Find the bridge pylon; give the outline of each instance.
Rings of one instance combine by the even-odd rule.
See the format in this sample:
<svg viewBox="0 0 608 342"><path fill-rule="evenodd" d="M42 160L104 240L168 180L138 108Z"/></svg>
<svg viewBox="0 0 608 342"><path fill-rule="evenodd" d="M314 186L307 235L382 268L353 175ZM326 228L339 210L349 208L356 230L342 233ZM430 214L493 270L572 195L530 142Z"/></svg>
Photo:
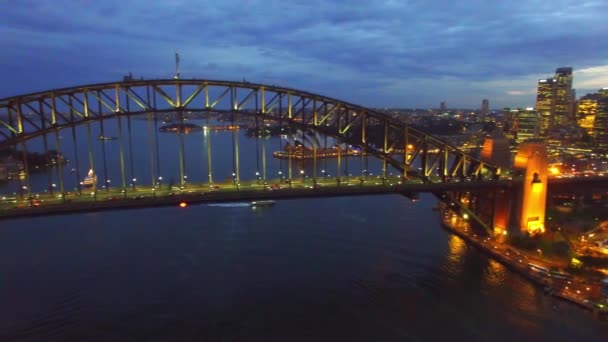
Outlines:
<svg viewBox="0 0 608 342"><path fill-rule="evenodd" d="M531 140L521 144L514 161L514 168L523 172L524 177L520 197L515 202L518 208L515 212L520 214L515 223L521 232L532 234L543 233L545 230L545 217L547 193L548 175L548 165L546 144L542 141L536 140Z"/></svg>

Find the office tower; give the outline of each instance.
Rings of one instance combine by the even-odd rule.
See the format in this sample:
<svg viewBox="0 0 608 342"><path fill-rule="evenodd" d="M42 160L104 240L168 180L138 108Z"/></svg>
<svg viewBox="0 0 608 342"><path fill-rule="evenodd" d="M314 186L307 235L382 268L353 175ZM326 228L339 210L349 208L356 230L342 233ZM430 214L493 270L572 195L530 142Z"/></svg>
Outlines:
<svg viewBox="0 0 608 342"><path fill-rule="evenodd" d="M580 127L586 130L589 135L593 136L593 130L594 126L595 118L597 114L597 109L599 97L599 94L596 93L592 94L588 94L580 98L577 104L577 121Z"/></svg>
<svg viewBox="0 0 608 342"><path fill-rule="evenodd" d="M572 89L572 67L563 67L557 69L554 78L557 81L554 83L555 87L553 122L555 126L564 126L572 123L572 114L574 98L572 98L573 94Z"/></svg>
<svg viewBox="0 0 608 342"><path fill-rule="evenodd" d="M502 112L503 118L503 133L505 137L511 141L515 141L516 128L515 124L516 124L514 116L514 114L512 113L510 108L506 107L505 109L504 107Z"/></svg>
<svg viewBox="0 0 608 342"><path fill-rule="evenodd" d="M536 108L539 112L540 116L540 135L545 138L551 129L561 126L566 126L575 122L574 117L574 105L575 93L572 87L572 67L563 67L557 68L554 77L545 79L540 79L538 82Z"/></svg>
<svg viewBox="0 0 608 342"><path fill-rule="evenodd" d="M536 106L539 116L539 132L540 136L545 137L550 129L553 128L553 116L554 110L555 84L558 80L551 78L547 79L542 79L538 80L537 93Z"/></svg>
<svg viewBox="0 0 608 342"><path fill-rule="evenodd" d="M489 113L489 100L487 99L483 99L482 101L481 110L481 114L482 118L485 118Z"/></svg>
<svg viewBox="0 0 608 342"><path fill-rule="evenodd" d="M577 121L577 116L576 118L577 110L576 90L577 89L571 89L571 97L570 95L571 100L570 105L571 105L570 112L571 117L570 118L570 122L572 123L576 123Z"/></svg>
<svg viewBox="0 0 608 342"><path fill-rule="evenodd" d="M603 88L599 90L598 95L597 113L594 121L593 134L599 148L604 151L608 151L608 88Z"/></svg>
<svg viewBox="0 0 608 342"><path fill-rule="evenodd" d="M514 120L515 141L519 144L527 140L531 139L535 139L539 137L539 125L540 121L539 116L539 112L533 108L519 108L510 110Z"/></svg>

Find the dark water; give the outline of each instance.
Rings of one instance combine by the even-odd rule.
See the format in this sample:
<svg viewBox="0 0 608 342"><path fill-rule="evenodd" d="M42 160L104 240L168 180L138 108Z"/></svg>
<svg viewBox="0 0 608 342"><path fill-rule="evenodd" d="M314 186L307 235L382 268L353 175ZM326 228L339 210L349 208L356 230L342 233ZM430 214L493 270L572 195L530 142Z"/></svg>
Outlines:
<svg viewBox="0 0 608 342"><path fill-rule="evenodd" d="M603 341L608 337L608 326L593 319L590 314L570 305L545 296L543 292L440 228L437 213L431 211L435 199L427 195L416 203L398 196L281 201L274 207L255 211L247 206L207 206L120 211L0 222L0 341L35 341L58 340L99 341L145 340L150 341L329 341L480 340L571 340ZM179 183L178 136L173 134L150 134L149 121L132 120L132 143L123 138L127 179L136 178L139 184L152 184L154 174ZM241 179L254 179L265 143L269 178L288 172L286 162L270 157L282 144L277 138L256 142L239 131ZM68 129L60 132L60 149L71 161L63 170L66 191L72 191L90 167L85 127L77 128L75 144ZM202 133L183 136L188 181L207 181L207 141ZM118 165L119 141L101 142L93 138L101 133L99 124L92 126L92 162L100 179L104 179L102 146L106 146L107 172L113 186L119 186L121 175ZM231 176L233 132L210 132L213 154L214 179L223 180ZM382 164L370 158L368 166L359 158L351 158L339 171L335 160L322 160L317 167L317 173L359 173L365 168L377 176ZM151 162L150 137L159 140L161 167L159 174ZM35 173L29 184L36 192L48 188L47 173ZM294 176L302 169L310 176L313 172L310 163L294 163ZM117 137L116 122L107 121L104 134ZM28 150L42 152L43 139L28 142ZM13 182L0 188L1 193L13 192L24 185ZM48 145L55 147L55 136L48 136ZM58 183L57 172L51 173L51 183Z"/></svg>
<svg viewBox="0 0 608 342"><path fill-rule="evenodd" d="M400 341L412 340L501 341L506 340L605 341L608 336L608 326L593 319L589 313L546 296L543 292L440 228L436 214L430 210L435 201L428 195L415 203L398 196L280 201L273 207L257 211L245 206L207 206L136 210L4 221L0 231L0 341L80 340L85 341L111 341L134 340L159 341Z"/></svg>

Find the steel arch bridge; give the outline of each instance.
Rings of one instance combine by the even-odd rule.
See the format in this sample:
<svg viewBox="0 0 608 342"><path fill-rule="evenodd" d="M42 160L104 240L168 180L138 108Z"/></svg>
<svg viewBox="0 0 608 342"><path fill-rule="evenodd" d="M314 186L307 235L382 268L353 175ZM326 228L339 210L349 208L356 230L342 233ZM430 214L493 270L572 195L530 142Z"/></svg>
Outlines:
<svg viewBox="0 0 608 342"><path fill-rule="evenodd" d="M221 112L253 116L316 131L339 139L382 159L385 178L388 163L401 172L404 178L408 176L419 177L427 182L432 174L441 175L446 183L457 177L498 177L500 169L469 155L446 142L389 116L354 104L313 93L284 87L244 82L196 79L165 79L161 80L134 80L86 85L39 92L0 99L0 148L19 145L24 147L27 140L66 128L123 116L158 113Z"/></svg>

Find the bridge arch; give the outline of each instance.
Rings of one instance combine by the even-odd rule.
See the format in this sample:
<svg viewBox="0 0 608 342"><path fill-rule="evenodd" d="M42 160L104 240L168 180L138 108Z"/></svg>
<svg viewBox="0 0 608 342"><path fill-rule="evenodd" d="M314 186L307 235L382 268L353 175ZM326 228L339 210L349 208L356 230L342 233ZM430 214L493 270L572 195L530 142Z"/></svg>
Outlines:
<svg viewBox="0 0 608 342"><path fill-rule="evenodd" d="M42 135L78 125L119 117L152 113L222 112L249 115L318 131L359 147L383 160L385 173L388 163L406 175L428 179L435 171L447 181L457 176L466 177L497 176L500 171L498 167L487 164L442 140L392 117L358 105L313 93L290 88L246 82L196 79L166 79L162 80L133 80L118 82L94 84L44 91L0 99L0 148L16 145ZM412 167L416 163L421 166L419 170Z"/></svg>

